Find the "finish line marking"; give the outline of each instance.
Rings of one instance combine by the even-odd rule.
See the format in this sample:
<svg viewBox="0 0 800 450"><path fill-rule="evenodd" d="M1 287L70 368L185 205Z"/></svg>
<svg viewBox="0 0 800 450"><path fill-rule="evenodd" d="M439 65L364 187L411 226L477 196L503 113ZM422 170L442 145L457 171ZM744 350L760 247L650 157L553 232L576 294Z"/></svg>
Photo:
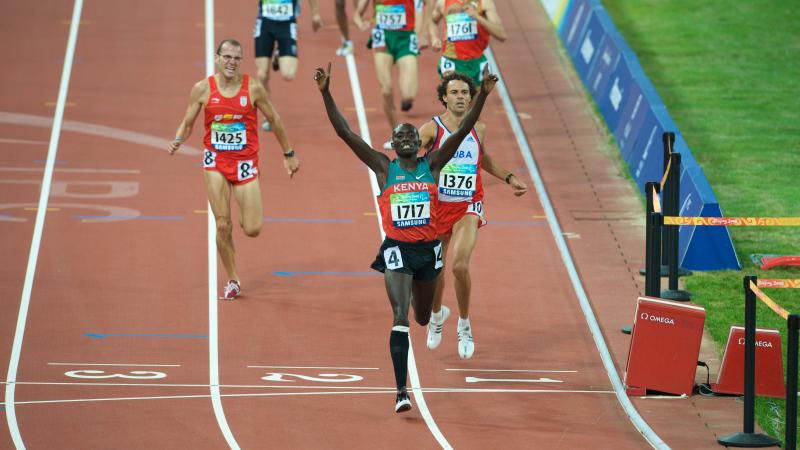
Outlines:
<svg viewBox="0 0 800 450"><path fill-rule="evenodd" d="M141 364L119 363L72 363L52 362L48 363L48 365L67 366L102 366L125 367L181 367L180 365L164 364Z"/></svg>
<svg viewBox="0 0 800 450"><path fill-rule="evenodd" d="M156 396L132 397L88 398L53 400L15 401L16 405L29 404L79 403L117 401L150 400L189 399L203 399L211 397L210 393L196 395ZM520 393L543 394L573 394L577 393L590 394L603 394L607 395L614 394L614 391L576 390L514 390L492 389L450 389L420 388L421 391L428 393ZM318 395L389 394L396 394L396 388L378 388L374 390L351 391L303 392L259 393L225 394L219 394L220 397L280 397ZM3 402L0 406L5 406Z"/></svg>

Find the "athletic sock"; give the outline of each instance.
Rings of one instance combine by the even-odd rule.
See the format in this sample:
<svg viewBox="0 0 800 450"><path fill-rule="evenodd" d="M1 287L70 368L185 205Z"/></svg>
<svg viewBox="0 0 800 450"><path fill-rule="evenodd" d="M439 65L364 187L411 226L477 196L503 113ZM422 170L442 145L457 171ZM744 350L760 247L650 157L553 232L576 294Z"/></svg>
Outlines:
<svg viewBox="0 0 800 450"><path fill-rule="evenodd" d="M396 385L398 389L406 387L407 372L408 364L408 353L409 345L408 332L409 328L402 326L396 326L392 328L390 336L390 350L394 371L396 381Z"/></svg>
<svg viewBox="0 0 800 450"><path fill-rule="evenodd" d="M469 318L465 319L463 319L459 317L457 328L459 330L467 328L471 325L470 324Z"/></svg>
<svg viewBox="0 0 800 450"><path fill-rule="evenodd" d="M436 323L440 323L442 320L443 316L443 312L441 308L438 312L432 312L431 317L431 321L432 321Z"/></svg>

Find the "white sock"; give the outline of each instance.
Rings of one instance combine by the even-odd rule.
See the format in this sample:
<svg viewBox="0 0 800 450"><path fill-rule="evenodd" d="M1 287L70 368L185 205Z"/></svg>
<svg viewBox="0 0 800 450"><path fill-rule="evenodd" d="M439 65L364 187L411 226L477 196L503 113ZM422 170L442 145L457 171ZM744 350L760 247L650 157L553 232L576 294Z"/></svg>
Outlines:
<svg viewBox="0 0 800 450"><path fill-rule="evenodd" d="M394 331L404 332L405 333L409 333L410 329L410 327L406 326L393 326L392 329Z"/></svg>
<svg viewBox="0 0 800 450"><path fill-rule="evenodd" d="M470 323L469 318L465 319L463 319L459 317L458 324L458 329L463 329L468 328L470 327Z"/></svg>
<svg viewBox="0 0 800 450"><path fill-rule="evenodd" d="M431 316L431 320L437 323L441 323L443 316L443 312L441 308L438 312L432 312Z"/></svg>

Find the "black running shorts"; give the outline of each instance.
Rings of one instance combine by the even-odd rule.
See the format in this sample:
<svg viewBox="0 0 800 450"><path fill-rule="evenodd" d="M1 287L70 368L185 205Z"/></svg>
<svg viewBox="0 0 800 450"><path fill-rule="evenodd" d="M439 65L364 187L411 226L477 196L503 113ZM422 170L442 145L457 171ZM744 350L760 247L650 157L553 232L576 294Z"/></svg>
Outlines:
<svg viewBox="0 0 800 450"><path fill-rule="evenodd" d="M383 242L375 259L371 266L375 270L384 273L387 269L412 275L415 280L430 281L436 278L440 272L443 265L441 242L437 240L425 242L409 243L386 238Z"/></svg>
<svg viewBox="0 0 800 450"><path fill-rule="evenodd" d="M277 41L279 56L290 56L297 57L297 30L296 23L292 21L277 21L266 19L258 18L254 27L255 49L256 57L271 57Z"/></svg>

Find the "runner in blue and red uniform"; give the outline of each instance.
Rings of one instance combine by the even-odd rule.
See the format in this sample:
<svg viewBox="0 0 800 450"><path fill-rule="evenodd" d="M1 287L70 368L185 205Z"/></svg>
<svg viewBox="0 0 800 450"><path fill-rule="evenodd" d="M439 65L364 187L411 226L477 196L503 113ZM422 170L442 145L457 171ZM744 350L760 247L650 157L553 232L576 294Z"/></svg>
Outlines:
<svg viewBox="0 0 800 450"><path fill-rule="evenodd" d="M190 135L198 114L204 108L205 126L203 163L205 183L211 208L216 220L216 243L229 280L223 290L223 298L232 299L240 294L241 286L235 263L230 202L230 195L232 191L242 213L239 222L248 237L258 236L262 227L263 217L261 193L259 183L259 145L257 129L257 108L274 126L275 135L283 151L285 168L291 177L299 168L299 162L289 144L287 136L279 116L268 99L265 89L258 81L240 73L242 47L237 41L228 38L219 45L215 56L216 74L200 81L192 88L189 105L173 140L167 150L173 155Z"/></svg>
<svg viewBox="0 0 800 450"><path fill-rule="evenodd" d="M477 230L486 223L484 214L482 169L509 184L515 195L522 196L527 190L527 186L512 173L495 162L485 151L485 137L486 125L479 121L459 146L455 154L441 171L438 182L439 204L439 219L437 223L437 235L443 246L443 260L447 261L449 244L453 243L452 263L447 263L452 269L459 311L458 330L458 351L461 358L468 359L472 357L475 348L469 314L471 294L470 258L477 242ZM471 77L458 71L445 74L437 89L440 100L447 110L420 127L421 147L433 153L439 152L444 142L448 142L454 129L463 123L476 89ZM450 313L448 308L442 305L444 282L443 275L439 280L428 332L427 347L432 350L438 347L441 341L443 325Z"/></svg>
<svg viewBox="0 0 800 450"><path fill-rule="evenodd" d="M413 306L416 323L425 326L429 321L436 287L442 266L441 243L436 239L438 206L436 181L441 170L454 154L460 143L471 131L479 116L487 97L497 81L497 76L485 74L480 93L460 126L438 150L423 157L416 156L421 144L418 131L412 124L403 123L394 128L392 135L392 147L398 156L394 160L375 150L353 132L337 107L329 91L330 63L326 71L318 67L314 77L322 94L328 116L337 134L375 174L381 190L378 200L383 226L386 236L372 265L374 269L384 273L385 285L393 313L393 324L390 336L390 348L397 389L395 412L403 412L412 408L406 387L409 340L408 306Z"/></svg>

